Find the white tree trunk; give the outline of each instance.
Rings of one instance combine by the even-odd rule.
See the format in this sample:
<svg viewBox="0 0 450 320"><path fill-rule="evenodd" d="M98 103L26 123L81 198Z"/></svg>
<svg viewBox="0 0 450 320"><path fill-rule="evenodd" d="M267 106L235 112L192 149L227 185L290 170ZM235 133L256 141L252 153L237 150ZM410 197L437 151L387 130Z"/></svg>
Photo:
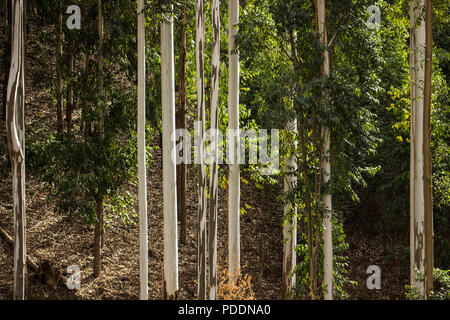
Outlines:
<svg viewBox="0 0 450 320"><path fill-rule="evenodd" d="M148 242L147 209L147 191L146 168L146 153L145 130L146 118L145 107L145 25L144 0L139 0L138 5L138 33L137 37L138 43L138 116L137 121L138 129L138 169L139 191L139 210L140 242L140 300L148 300Z"/></svg>
<svg viewBox="0 0 450 320"><path fill-rule="evenodd" d="M204 77L204 14L203 16L204 5L203 0L196 0L196 63L198 120L200 127L196 133L199 137L198 159L200 159L200 167L198 179L199 187L198 220L198 299L202 300L206 299L206 227L207 205L207 194L206 190L207 184L206 179L206 166L204 161L205 147L204 143L205 127L205 100Z"/></svg>
<svg viewBox="0 0 450 320"><path fill-rule="evenodd" d="M413 233L414 237L413 246L413 252L414 284L420 291L423 296L424 282L416 280L418 276L415 270L423 270L425 264L425 260L424 209L424 184L423 167L424 161L422 145L423 145L423 119L424 87L425 47L425 25L424 16L421 14L425 4L423 0L418 0L411 2L411 12L413 15L412 19L414 28L413 30L414 34L412 38L414 51L414 62L413 66L414 78L413 104L414 120L413 124L414 156L413 175L414 173L413 192L414 192L413 201L414 206L413 213L414 220Z"/></svg>
<svg viewBox="0 0 450 320"><path fill-rule="evenodd" d="M284 207L284 216L289 216L292 212L292 217L287 220L283 228L283 269L282 273L283 291L283 298L292 298L292 291L295 285L296 278L294 272L296 264L296 254L295 249L297 245L297 208L288 203ZM295 187L297 183L297 178L296 174L297 168L297 160L295 154L296 144L295 142L294 149L289 157L286 161L285 167L284 186L284 192L287 193L291 192ZM287 130L296 133L297 131L297 123L296 119L288 124Z"/></svg>
<svg viewBox="0 0 450 320"><path fill-rule="evenodd" d="M228 246L229 274L232 282L236 282L239 277L240 269L240 168L240 164L239 117L239 57L238 53L232 53L235 43L234 38L237 33L237 28L234 26L239 23L239 0L229 0L228 4L229 8L228 52L229 56L229 72L228 95L229 128L234 134L232 135L233 139L228 147L230 148L231 162L229 166L230 174L229 172L228 225L228 231L229 241Z"/></svg>
<svg viewBox="0 0 450 320"><path fill-rule="evenodd" d="M209 296L210 300L215 300L217 296L217 223L218 201L218 125L219 111L218 107L219 87L220 51L220 29L219 6L219 0L212 0L212 31L213 35L212 46L212 61L211 98L211 127L213 135L211 138L211 155L212 155L210 171L210 181L209 188L210 192L209 241L208 259L209 269L209 285L210 283Z"/></svg>
<svg viewBox="0 0 450 320"><path fill-rule="evenodd" d="M173 21L161 23L161 61L162 93L162 112L163 134L163 190L164 212L164 273L165 295L167 299L176 299L178 291L178 253L177 212L176 179L175 144L175 102L174 79L174 58L173 35Z"/></svg>
<svg viewBox="0 0 450 320"><path fill-rule="evenodd" d="M332 208L332 200L330 192L328 190L323 196L323 204L325 211L323 222L324 232L323 230L324 243L323 247L324 261L324 283L325 291L324 298L327 300L333 300L333 257L332 234L332 225L331 220L332 216L331 212ZM330 154L330 132L329 128L323 128L322 133L324 146L321 164L321 169L323 173L323 181L325 185L329 183L331 177ZM326 11L325 0L318 0L318 17L319 33L321 37L321 41L323 45L328 46L326 22ZM324 49L323 66L323 76L329 76L329 54L327 49Z"/></svg>
<svg viewBox="0 0 450 320"><path fill-rule="evenodd" d="M26 255L26 241L25 184L25 134L24 111L25 94L24 71L24 49L23 20L24 0L14 0L12 3L12 42L11 65L7 90L7 108L6 121L9 151L12 165L14 222L14 299L21 300L25 300Z"/></svg>

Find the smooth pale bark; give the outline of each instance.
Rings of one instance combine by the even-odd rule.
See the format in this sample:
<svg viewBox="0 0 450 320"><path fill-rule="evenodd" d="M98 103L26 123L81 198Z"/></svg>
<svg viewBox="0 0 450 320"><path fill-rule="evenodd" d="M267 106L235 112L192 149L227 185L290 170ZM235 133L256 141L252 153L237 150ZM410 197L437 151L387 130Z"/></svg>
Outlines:
<svg viewBox="0 0 450 320"><path fill-rule="evenodd" d="M333 257L332 234L332 225L331 221L332 217L332 201L330 189L323 194L323 204L325 212L323 219L323 233L324 243L323 247L324 261L324 296L325 300L333 300ZM323 147L323 151L321 163L321 169L323 173L323 184L328 185L331 177L330 152L330 129L325 127L322 129ZM319 32L322 44L328 46L326 20L326 13L325 0L318 0L318 20ZM325 47L323 54L322 76L329 76L329 54L327 49Z"/></svg>
<svg viewBox="0 0 450 320"><path fill-rule="evenodd" d="M410 128L410 285L414 285L415 281L415 276L414 241L415 237L414 224L415 219L414 210L415 205L414 196L415 187L414 183L415 179L415 111L415 35L414 28L415 24L414 3L413 0L410 4L410 62L410 119L411 123Z"/></svg>
<svg viewBox="0 0 450 320"><path fill-rule="evenodd" d="M425 3L424 0L420 0L412 2L414 16L413 17L415 22L413 39L415 51L414 54L414 105L414 161L414 271L414 285L419 289L421 294L424 295L424 282L418 279L417 270L424 270L425 260L425 241L424 226L425 222L424 205L424 174L423 170L424 166L423 147L423 124L424 82L425 72L424 74L425 60L425 22L421 13Z"/></svg>
<svg viewBox="0 0 450 320"><path fill-rule="evenodd" d="M207 190L206 165L204 160L205 150L204 140L205 130L205 120L206 116L205 101L204 72L204 4L203 0L196 0L196 71L197 93L198 123L200 127L196 128L196 134L199 140L198 145L197 156L199 160L198 181L199 186L198 219L198 300L206 300L206 238L207 194Z"/></svg>
<svg viewBox="0 0 450 320"><path fill-rule="evenodd" d="M209 299L214 301L217 297L217 224L218 202L218 120L219 116L218 109L219 85L220 53L220 28L219 5L219 0L212 0L212 32L213 36L212 43L212 61L211 98L211 128L212 132L211 143L211 157L209 189L210 193L209 220L208 262L209 270Z"/></svg>
<svg viewBox="0 0 450 320"><path fill-rule="evenodd" d="M161 23L161 71L162 103L163 149L163 179L164 223L164 294L166 299L177 299L178 289L178 256L177 211L176 180L175 143L175 105L174 68L173 21Z"/></svg>
<svg viewBox="0 0 450 320"><path fill-rule="evenodd" d="M432 191L432 169L431 146L431 102L432 80L432 48L433 44L432 37L432 0L427 0L426 13L426 47L425 51L426 55L425 68L424 98L423 119L423 126L424 138L423 143L424 165L424 200L425 244L425 269L424 274L425 296L427 300L433 289L434 244L433 241L433 214Z"/></svg>
<svg viewBox="0 0 450 320"><path fill-rule="evenodd" d="M230 174L229 172L228 215L228 231L229 241L228 246L229 274L232 282L238 281L240 270L240 164L239 120L239 57L238 53L232 53L235 43L234 38L237 33L237 28L234 26L239 23L239 0L229 0L228 4L229 8L228 52L229 56L229 72L228 95L229 128L234 134L232 135L233 139L230 143L231 164L229 166Z"/></svg>
<svg viewBox="0 0 450 320"><path fill-rule="evenodd" d="M138 48L138 116L137 120L138 140L138 170L139 192L139 206L140 260L140 300L148 300L148 241L147 196L146 154L145 127L146 122L145 101L145 40L145 23L144 0L139 0L138 5L138 32L137 36Z"/></svg>
<svg viewBox="0 0 450 320"><path fill-rule="evenodd" d="M24 47L23 24L23 16L24 4L22 0L16 0L12 2L12 42L11 65L7 90L7 107L6 120L8 144L12 167L13 189L14 231L14 299L19 300L25 299L26 256L26 236L25 232L26 228L25 199L25 134L24 111L25 94L24 73Z"/></svg>
<svg viewBox="0 0 450 320"><path fill-rule="evenodd" d="M58 20L57 29L58 27L57 34L56 59L57 84L56 82L57 107L57 132L59 137L62 138L63 130L64 130L63 125L63 107L64 103L63 96L63 91L62 68L62 63L61 63L63 51L62 46L62 23L63 19L62 10L62 4L59 0L59 9Z"/></svg>
<svg viewBox="0 0 450 320"><path fill-rule="evenodd" d="M296 278L294 272L296 264L296 254L295 249L297 245L297 207L292 207L291 203L287 203L284 207L284 216L289 216L289 218L286 222L283 228L283 259L282 282L282 294L283 298L292 298L292 291L295 285ZM294 150L286 161L284 181L284 192L287 193L292 192L297 183L296 170L297 172L297 161ZM297 121L295 119L287 125L287 130L296 133L297 131ZM296 150L296 142L293 149Z"/></svg>

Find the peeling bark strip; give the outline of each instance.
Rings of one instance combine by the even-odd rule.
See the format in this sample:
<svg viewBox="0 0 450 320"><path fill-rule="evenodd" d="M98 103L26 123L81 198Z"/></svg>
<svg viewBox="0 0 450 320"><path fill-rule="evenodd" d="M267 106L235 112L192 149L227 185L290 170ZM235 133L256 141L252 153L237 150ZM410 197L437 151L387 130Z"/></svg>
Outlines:
<svg viewBox="0 0 450 320"><path fill-rule="evenodd" d="M211 142L212 165L210 168L210 183L209 188L210 192L209 233L209 248L208 253L209 275L209 285L210 283L209 296L210 300L215 300L217 297L217 223L218 201L218 122L219 115L218 110L219 84L220 54L220 31L219 0L213 0L212 5L212 26L213 30L212 49L212 57L211 106L211 129L213 129L213 136Z"/></svg>
<svg viewBox="0 0 450 320"><path fill-rule="evenodd" d="M178 290L178 260L177 207L176 184L175 141L175 101L174 78L174 58L173 35L173 22L170 21L161 23L161 51L162 105L163 145L163 179L164 235L164 269L165 293L168 299L176 299Z"/></svg>
<svg viewBox="0 0 450 320"><path fill-rule="evenodd" d="M232 281L235 282L239 279L240 265L240 164L240 160L239 113L239 57L238 53L232 53L235 43L234 38L237 33L237 29L235 25L239 23L239 0L229 0L228 6L229 10L228 50L229 60L228 106L229 122L230 129L237 133L230 142L231 146L231 159L229 179L228 218L228 235L229 239L228 248L229 273Z"/></svg>
<svg viewBox="0 0 450 320"><path fill-rule="evenodd" d="M332 216L331 212L332 208L332 200L330 191L326 191L323 196L323 204L325 212L323 219L323 225L324 229L323 233L324 241L323 250L324 258L324 283L325 293L324 298L327 300L332 300L334 295L333 280L333 258L332 235L332 224L331 220ZM322 135L324 143L321 164L321 170L323 173L323 179L324 185L329 184L331 176L330 151L330 129L325 127L322 131ZM326 9L325 0L318 0L317 10L318 12L318 25L321 42L324 46L328 46L326 20ZM329 76L329 54L327 49L325 47L323 54L322 76L324 77Z"/></svg>
<svg viewBox="0 0 450 320"><path fill-rule="evenodd" d="M201 127L197 129L197 135L200 139L198 153L200 167L198 179L199 187L198 220L198 300L206 300L206 227L207 205L206 189L207 185L206 176L206 167L204 161L205 147L204 143L205 127L205 99L204 76L204 4L203 0L196 0L196 53L197 97L198 117Z"/></svg>
<svg viewBox="0 0 450 320"><path fill-rule="evenodd" d="M25 93L24 82L24 47L23 24L23 0L14 0L12 10L13 14L12 21L12 43L11 66L7 90L7 112L6 117L8 144L12 167L13 191L14 225L14 299L25 299L26 254L26 249L25 228L26 224L25 203L25 155L24 108Z"/></svg>

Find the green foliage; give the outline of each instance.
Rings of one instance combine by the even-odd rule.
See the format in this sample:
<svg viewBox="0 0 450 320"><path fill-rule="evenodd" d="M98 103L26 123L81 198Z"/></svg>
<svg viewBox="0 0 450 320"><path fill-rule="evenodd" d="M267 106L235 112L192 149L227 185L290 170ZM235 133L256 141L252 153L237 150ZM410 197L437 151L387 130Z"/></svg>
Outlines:
<svg viewBox="0 0 450 320"><path fill-rule="evenodd" d="M450 300L450 270L441 270L437 268L433 268L433 279L434 289L431 293L429 299L432 300ZM409 285L405 286L406 292L406 300L423 300L424 298L421 294L419 288L412 286ZM419 281L423 281L424 277L423 270L422 271L418 271Z"/></svg>
<svg viewBox="0 0 450 320"><path fill-rule="evenodd" d="M345 254L345 251L348 250L348 244L346 241L343 226L342 218L335 214L332 220L333 226L333 264L334 298L338 300L342 300L350 298L345 289L351 286L357 285L357 282L350 279L347 274L348 264L348 259ZM308 249L306 242L306 234L301 234L299 238L301 243L296 247L298 258L295 270L297 283L294 290L297 297L302 298L306 298L311 290L310 285L309 265L310 261ZM323 276L323 253L322 249L323 243L320 243L318 270L318 276L320 280ZM323 283L322 285L322 293L324 290Z"/></svg>
<svg viewBox="0 0 450 320"><path fill-rule="evenodd" d="M285 166L285 160L292 150L299 162L297 171L298 181L294 191L281 197L297 206L300 223L299 253L302 257L298 267L299 274L298 294L303 295L310 287L308 242L305 225L312 222L316 238L322 233L321 221L324 214L320 196L326 192L332 193L336 211L345 206L346 194L358 201L357 187L366 185L366 178L376 175L380 165L367 165L381 140L379 136L377 113L379 106L379 97L382 93L381 76L383 61L380 56L383 46L381 35L367 29L365 3L348 1L336 3L327 3L327 18L329 39L333 39L329 45L331 72L329 77L322 77L321 70L323 48L316 34L313 2L292 1L248 0L242 12L237 41L242 57L242 90L241 99L251 113L251 118L263 127L284 128L293 119L298 119L298 131L290 138L283 132L281 149L282 157L281 167ZM321 183L320 161L323 157L321 131L324 126L331 128L332 141L331 158L332 168L331 185ZM345 245L338 250L335 262L336 272L335 277L337 296L344 299L343 286L349 280L345 278L346 263L343 254ZM319 280L322 271L317 266ZM311 221L306 220L310 209ZM344 240L337 237L337 244ZM339 234L339 223L335 231ZM302 149L306 153L304 161ZM321 245L314 250L320 251ZM295 140L298 147L294 147Z"/></svg>

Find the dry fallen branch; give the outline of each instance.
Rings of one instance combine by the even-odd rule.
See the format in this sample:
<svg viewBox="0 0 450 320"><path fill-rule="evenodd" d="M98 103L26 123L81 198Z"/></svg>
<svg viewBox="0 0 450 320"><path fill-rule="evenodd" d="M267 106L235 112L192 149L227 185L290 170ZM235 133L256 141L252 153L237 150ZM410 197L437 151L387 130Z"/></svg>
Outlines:
<svg viewBox="0 0 450 320"><path fill-rule="evenodd" d="M39 272L39 266L32 258L27 255L26 258L27 265L29 265L35 272ZM14 244L13 238L1 227L0 228L0 232L8 243L13 246Z"/></svg>

